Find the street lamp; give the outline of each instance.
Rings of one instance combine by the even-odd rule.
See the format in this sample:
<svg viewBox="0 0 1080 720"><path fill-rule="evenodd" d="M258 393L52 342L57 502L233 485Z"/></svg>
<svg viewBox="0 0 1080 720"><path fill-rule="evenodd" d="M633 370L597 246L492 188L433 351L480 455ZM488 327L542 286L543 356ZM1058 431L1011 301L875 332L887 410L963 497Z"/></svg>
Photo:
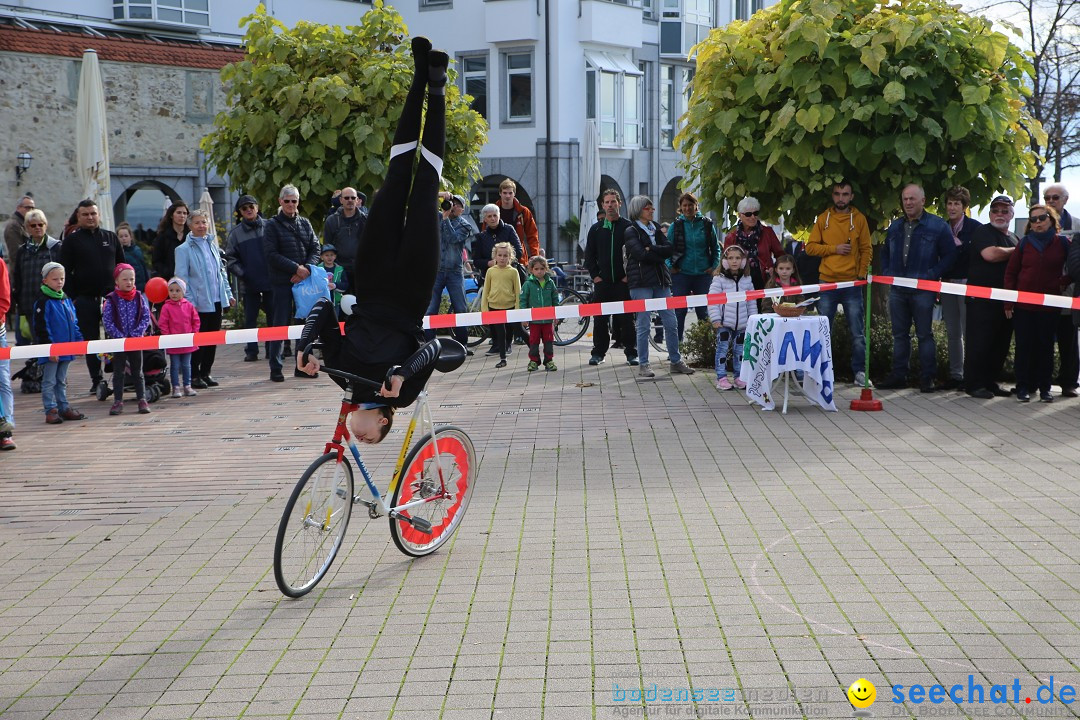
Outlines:
<svg viewBox="0 0 1080 720"><path fill-rule="evenodd" d="M17 156L16 173L16 182L17 186L21 184L21 176L30 168L33 158L31 154L25 151L19 153Z"/></svg>

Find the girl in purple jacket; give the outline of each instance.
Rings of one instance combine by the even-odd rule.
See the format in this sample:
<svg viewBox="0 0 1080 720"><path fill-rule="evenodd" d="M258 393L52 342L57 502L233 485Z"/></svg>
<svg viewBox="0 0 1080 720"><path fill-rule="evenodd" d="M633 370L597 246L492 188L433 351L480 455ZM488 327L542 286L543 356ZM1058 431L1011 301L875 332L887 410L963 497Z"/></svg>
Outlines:
<svg viewBox="0 0 1080 720"><path fill-rule="evenodd" d="M150 323L150 307L146 296L135 288L135 270L129 263L119 263L113 272L115 289L105 297L102 312L103 323L107 338L136 338L145 336ZM142 368L143 355L140 350L113 353L112 361L113 373L114 402L108 414L117 416L123 412L123 393L128 371L133 376L139 414L150 414Z"/></svg>

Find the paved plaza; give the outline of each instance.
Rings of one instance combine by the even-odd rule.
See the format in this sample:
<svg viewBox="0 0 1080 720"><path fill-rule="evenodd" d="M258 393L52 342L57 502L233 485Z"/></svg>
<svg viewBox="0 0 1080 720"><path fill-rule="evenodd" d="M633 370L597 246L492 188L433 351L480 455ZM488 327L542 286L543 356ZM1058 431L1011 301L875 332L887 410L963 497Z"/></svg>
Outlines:
<svg viewBox="0 0 1080 720"><path fill-rule="evenodd" d="M265 363L243 363L239 346L219 351L218 389L153 405L153 415L108 417L108 404L92 399L82 363L72 367L70 393L89 421L45 426L38 396L17 396L18 450L0 456L0 713L2 720L230 718L577 719L639 717L851 718L846 688L862 676L877 686L876 717L1080 717L1062 687L1080 685L1080 482L1080 399L1022 405L1012 400L976 401L957 393L879 392L885 412L856 414L846 410L856 388L840 385L834 414L795 398L788 416L751 407L735 392L717 393L712 372L672 378L659 366L656 380L639 382L635 370L614 361L590 368L586 341L558 351L559 372L526 373L520 348L503 371L482 355L430 386L437 420L461 425L472 435L481 462L473 502L453 542L427 558L410 560L391 543L387 523L355 511L342 553L322 584L301 600L284 599L273 581L274 532L291 488L330 435L340 395L327 379L270 384ZM405 423L399 418L394 434L364 455L381 486L392 469ZM933 703L910 686L963 686ZM922 701L894 704L894 685ZM1006 703L991 703L993 685L1007 686ZM1038 689L1054 678L1053 703Z"/></svg>

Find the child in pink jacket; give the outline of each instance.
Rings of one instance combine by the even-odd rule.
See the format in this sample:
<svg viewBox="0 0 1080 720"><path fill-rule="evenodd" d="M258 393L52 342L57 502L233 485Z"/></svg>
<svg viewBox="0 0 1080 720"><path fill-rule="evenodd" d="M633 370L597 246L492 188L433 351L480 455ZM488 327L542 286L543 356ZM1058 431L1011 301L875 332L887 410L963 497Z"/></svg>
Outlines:
<svg viewBox="0 0 1080 720"><path fill-rule="evenodd" d="M193 304L185 298L186 282L178 277L173 277L168 284L169 297L163 304L160 312L159 327L162 335L196 333L200 328L199 316ZM183 396L196 396L197 392L191 387L191 360L196 347L167 348L167 353L171 359L170 366L172 390L171 397L176 398ZM180 375L182 369L183 376L183 389L181 393Z"/></svg>

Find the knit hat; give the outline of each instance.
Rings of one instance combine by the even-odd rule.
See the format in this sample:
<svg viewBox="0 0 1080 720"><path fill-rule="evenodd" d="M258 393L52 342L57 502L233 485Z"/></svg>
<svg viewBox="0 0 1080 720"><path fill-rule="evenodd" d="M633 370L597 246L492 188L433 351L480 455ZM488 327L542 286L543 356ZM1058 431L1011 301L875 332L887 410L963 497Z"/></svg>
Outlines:
<svg viewBox="0 0 1080 720"><path fill-rule="evenodd" d="M169 280L168 285L177 284L186 294L187 284L181 277L175 276Z"/></svg>
<svg viewBox="0 0 1080 720"><path fill-rule="evenodd" d="M115 267L113 273L113 277L114 281L118 278L121 273L126 270L130 270L134 273L134 269L132 265L125 263L118 263Z"/></svg>
<svg viewBox="0 0 1080 720"><path fill-rule="evenodd" d="M64 270L65 269L63 265L57 262L49 262L44 264L41 270L41 276L43 280L48 276L50 272L56 269Z"/></svg>
<svg viewBox="0 0 1080 720"><path fill-rule="evenodd" d="M238 199L236 203L235 208L238 214L242 206L250 204L258 207L258 203L256 199L252 196L248 194L244 194Z"/></svg>

